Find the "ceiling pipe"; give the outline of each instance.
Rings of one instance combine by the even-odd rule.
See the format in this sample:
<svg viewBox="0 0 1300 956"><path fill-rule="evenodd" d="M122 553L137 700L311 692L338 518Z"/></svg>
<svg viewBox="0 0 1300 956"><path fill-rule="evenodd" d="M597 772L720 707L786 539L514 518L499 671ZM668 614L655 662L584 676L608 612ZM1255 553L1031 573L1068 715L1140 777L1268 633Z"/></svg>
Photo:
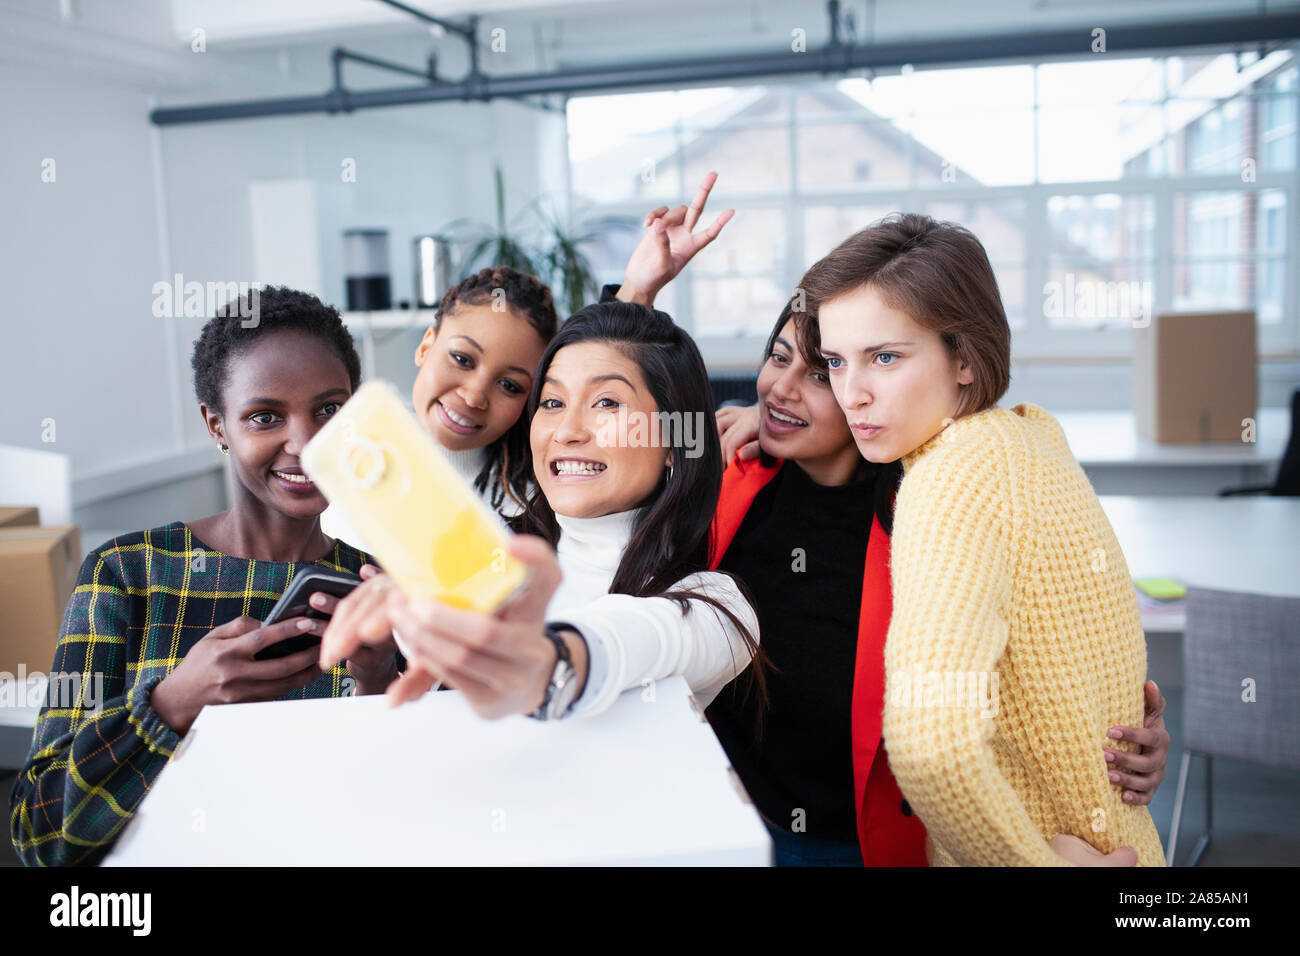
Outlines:
<svg viewBox="0 0 1300 956"><path fill-rule="evenodd" d="M436 17L396 0L378 0L391 7L460 37L466 43L470 69L462 83L467 89L469 95L475 98L480 98L476 92L483 78L479 62L478 27L480 19L478 15L470 15L463 23Z"/></svg>
<svg viewBox="0 0 1300 956"><path fill-rule="evenodd" d="M465 25L435 22L466 39L470 55L470 72L460 81L346 92L346 109L353 110L456 101L464 102L554 94L567 95L644 87L662 88L708 82L728 82L800 75L836 75L851 71L1023 59L1086 54L1092 48L1092 28L942 39L902 41L849 46L839 41L837 0L830 0L831 41L821 48L800 53L786 51L573 68L551 72L494 77L478 73L476 17ZM1106 29L1106 54L1132 55L1143 52L1216 45L1251 44L1300 38L1300 14L1277 13L1229 18L1121 25ZM160 126L322 112L333 113L343 109L337 90L326 94L154 109L149 119ZM389 0L381 0L431 21L435 19Z"/></svg>
<svg viewBox="0 0 1300 956"><path fill-rule="evenodd" d="M454 33L471 42L476 42L476 31L477 17L471 17L464 23L439 18L397 0L378 0L387 5L425 22L437 26L445 31Z"/></svg>
<svg viewBox="0 0 1300 956"><path fill-rule="evenodd" d="M436 75L436 57L431 54L428 60L426 68L422 70L341 48L335 48L331 54L333 81L333 87L329 95L333 102L329 112L349 112L353 111L352 100L353 93L347 89L343 82L342 65L345 61L357 62L377 68L412 76L425 80L429 84L445 82Z"/></svg>

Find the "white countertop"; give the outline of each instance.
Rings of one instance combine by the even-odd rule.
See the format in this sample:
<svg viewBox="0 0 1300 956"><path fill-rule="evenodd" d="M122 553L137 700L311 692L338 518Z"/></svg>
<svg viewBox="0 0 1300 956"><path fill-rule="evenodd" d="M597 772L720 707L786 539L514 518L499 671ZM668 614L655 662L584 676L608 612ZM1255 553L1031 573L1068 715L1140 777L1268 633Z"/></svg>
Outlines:
<svg viewBox="0 0 1300 956"><path fill-rule="evenodd" d="M1159 444L1138 435L1133 411L1068 412L1052 413L1062 426L1073 454L1083 467L1114 466L1166 466L1181 467L1237 465L1275 466L1282 456L1290 431L1290 409L1268 408L1259 410L1256 421L1256 441L1252 443L1219 443Z"/></svg>
<svg viewBox="0 0 1300 956"><path fill-rule="evenodd" d="M1170 577L1200 587L1300 597L1300 499L1262 495L1226 498L1101 496L1100 500L1121 545L1132 577ZM1147 631L1182 631L1184 620L1181 609L1142 613Z"/></svg>
<svg viewBox="0 0 1300 956"><path fill-rule="evenodd" d="M685 680L673 677L655 683L651 701L641 688L628 691L602 716L544 724L521 716L486 722L474 715L458 691L434 693L391 711L382 696L216 706L203 709L182 750L164 769L104 865L416 865L657 864L768 865L772 843L759 815L733 784L727 758L711 729L691 706Z"/></svg>

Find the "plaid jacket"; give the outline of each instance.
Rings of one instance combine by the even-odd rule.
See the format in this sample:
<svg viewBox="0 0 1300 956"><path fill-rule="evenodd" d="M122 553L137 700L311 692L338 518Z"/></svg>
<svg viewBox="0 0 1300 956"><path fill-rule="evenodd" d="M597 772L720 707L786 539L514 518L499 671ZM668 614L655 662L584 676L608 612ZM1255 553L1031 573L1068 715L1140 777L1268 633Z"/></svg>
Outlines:
<svg viewBox="0 0 1300 956"><path fill-rule="evenodd" d="M10 799L12 843L26 865L95 864L102 860L181 740L150 707L150 691L179 664L191 647L212 629L241 615L264 619L302 564L251 560L224 555L199 542L181 521L166 526L119 537L91 551L81 566L75 590L67 608L55 653L48 696L38 718L26 765L15 781ZM352 691L353 683L342 664L281 700L344 696ZM330 558L314 564L357 574L368 556L338 540ZM57 690L54 675L81 675ZM81 682L81 698L68 690Z"/></svg>

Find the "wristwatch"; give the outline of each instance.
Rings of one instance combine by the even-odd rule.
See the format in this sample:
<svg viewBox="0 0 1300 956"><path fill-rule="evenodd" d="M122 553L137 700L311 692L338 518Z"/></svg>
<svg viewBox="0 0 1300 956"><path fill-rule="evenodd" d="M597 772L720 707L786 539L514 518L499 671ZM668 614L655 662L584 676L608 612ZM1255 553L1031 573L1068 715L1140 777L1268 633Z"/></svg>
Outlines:
<svg viewBox="0 0 1300 956"><path fill-rule="evenodd" d="M543 721L555 720L565 716L575 700L578 683L577 674L567 645L562 635L563 630L573 630L566 625L547 623L544 635L554 644L557 654L557 660L541 705L528 716Z"/></svg>

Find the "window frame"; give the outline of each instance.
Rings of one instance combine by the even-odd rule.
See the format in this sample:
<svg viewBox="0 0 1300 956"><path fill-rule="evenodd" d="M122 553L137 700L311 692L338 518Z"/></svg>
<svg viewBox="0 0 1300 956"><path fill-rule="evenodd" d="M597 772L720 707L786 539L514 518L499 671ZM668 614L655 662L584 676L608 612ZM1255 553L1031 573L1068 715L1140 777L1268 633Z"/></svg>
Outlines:
<svg viewBox="0 0 1300 956"><path fill-rule="evenodd" d="M907 137L908 184L824 190L800 190L798 133L802 124L794 106L800 90L824 81L749 83L785 95L784 118L726 122L708 128L711 136L742 128L785 126L789 173L787 189L727 196L727 204L736 209L735 229L747 209L783 209L787 226L786 257L779 280L792 291L801 277L805 254L804 210L819 206L886 205L899 210L924 209L932 202L1020 200L1026 209L1024 260L998 260L1006 267L1024 269L1025 326L1012 332L1014 362L1128 362L1132 351L1132 328L1114 325L1091 329L1052 328L1040 307L1050 272L1048 201L1052 196L1109 194L1151 196L1154 204L1154 255L1133 260L1153 263L1154 311L1171 311L1175 265L1196 259L1192 256L1175 257L1172 223L1176 195L1206 191L1281 192L1287 209L1284 256L1258 247L1235 254L1234 261L1283 261L1286 286L1280 323L1258 325L1260 358L1300 358L1300 127L1290 133L1296 140L1294 169L1279 172L1260 168L1262 156L1256 155L1254 180L1246 183L1240 174L1157 174L1131 178L1061 182L1038 182L1039 125L1038 67L1063 61L1038 59L1019 62L1033 67L1033 183L1010 185L970 185L966 183L917 183L915 138ZM733 335L700 335L695 338L709 366L721 370L757 368L767 336L739 331ZM1263 100L1291 99L1292 116L1300 116L1300 83L1280 92L1264 89L1247 90L1227 97L1169 96L1169 59L1186 53L1171 51L1161 56L1162 96L1149 104L1158 107L1164 123L1170 102L1206 102L1215 111L1234 100L1263 112ZM683 193L673 198L590 203L598 215L626 215L638 222L655 203L689 203L697 184L687 183L682 134L689 126L678 116L672 127L678 145L674 156ZM688 284L678 292L676 320L689 331L696 327L690 284L694 266L689 266L674 282ZM576 191L572 180L566 110L565 135L559 139L564 152L565 186L570 208ZM1294 59L1282 69L1300 69L1300 44L1288 45ZM813 123L847 122L851 116L817 115ZM1194 51L1197 55L1222 55L1231 49L1205 48ZM1255 153L1262 153L1263 131L1256 131ZM1167 126L1158 146L1167 149L1171 132Z"/></svg>

